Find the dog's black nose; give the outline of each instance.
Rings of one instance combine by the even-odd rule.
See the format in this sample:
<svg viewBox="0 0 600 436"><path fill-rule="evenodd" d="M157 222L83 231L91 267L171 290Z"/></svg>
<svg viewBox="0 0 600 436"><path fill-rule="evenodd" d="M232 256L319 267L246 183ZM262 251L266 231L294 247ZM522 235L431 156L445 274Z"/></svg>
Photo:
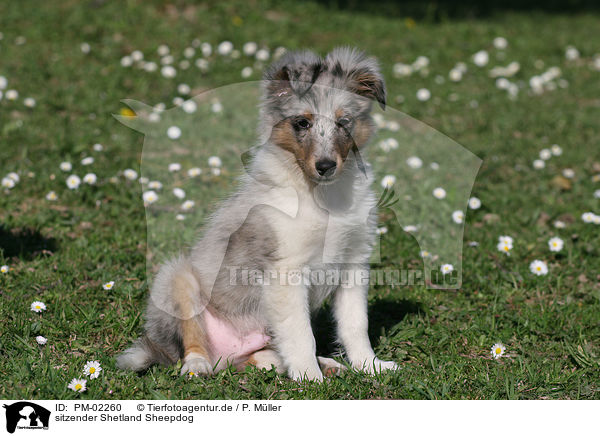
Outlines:
<svg viewBox="0 0 600 436"><path fill-rule="evenodd" d="M322 159L324 160L317 161L315 165L317 172L322 176L327 174L327 173L331 174L335 170L336 164L336 162L332 160L328 159Z"/></svg>

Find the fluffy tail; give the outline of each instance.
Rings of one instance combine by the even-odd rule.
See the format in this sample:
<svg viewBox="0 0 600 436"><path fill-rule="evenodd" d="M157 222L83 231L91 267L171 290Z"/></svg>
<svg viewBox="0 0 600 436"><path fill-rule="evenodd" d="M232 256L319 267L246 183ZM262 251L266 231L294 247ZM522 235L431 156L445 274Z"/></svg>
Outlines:
<svg viewBox="0 0 600 436"><path fill-rule="evenodd" d="M142 371L154 364L161 364L168 365L174 363L173 357L162 350L153 342L148 337L144 335L134 342L131 347L127 349L116 358L117 366L122 369L132 370L137 372Z"/></svg>

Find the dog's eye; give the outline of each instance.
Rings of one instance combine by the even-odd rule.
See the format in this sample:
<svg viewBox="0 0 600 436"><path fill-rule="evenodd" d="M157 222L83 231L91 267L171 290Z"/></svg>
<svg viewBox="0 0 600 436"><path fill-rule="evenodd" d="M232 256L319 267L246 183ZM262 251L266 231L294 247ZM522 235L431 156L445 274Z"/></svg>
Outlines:
<svg viewBox="0 0 600 436"><path fill-rule="evenodd" d="M349 118L344 117L337 120L337 125L340 127L348 127L351 121Z"/></svg>
<svg viewBox="0 0 600 436"><path fill-rule="evenodd" d="M297 120L296 120L295 124L297 128L302 129L307 129L311 127L311 124L309 120L305 118L301 118Z"/></svg>

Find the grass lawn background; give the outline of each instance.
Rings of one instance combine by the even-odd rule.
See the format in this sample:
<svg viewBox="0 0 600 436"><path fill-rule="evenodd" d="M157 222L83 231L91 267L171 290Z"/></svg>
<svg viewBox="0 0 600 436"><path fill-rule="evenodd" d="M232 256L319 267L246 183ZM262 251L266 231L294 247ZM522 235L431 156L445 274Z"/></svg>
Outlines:
<svg viewBox="0 0 600 436"><path fill-rule="evenodd" d="M597 12L562 14L501 12L477 19L456 19L434 23L403 16L332 10L316 3L225 2L220 4L146 1L98 2L23 1L0 4L0 72L19 93L18 101L0 100L0 178L15 170L22 179L11 191L0 191L0 263L11 266L9 273L0 275L0 398L178 399L258 399L477 398L481 399L600 398L600 234L598 226L581 222L582 212L600 213L600 201L592 195L600 186L592 177L600 173L600 72L590 67L594 54L600 53L600 21ZM213 377L184 379L177 368L154 367L142 376L121 371L114 367L114 356L141 332L146 294L146 228L141 185L118 175L125 168L138 170L144 136L116 122L124 97L171 107L178 83L188 83L196 92L241 81L240 69L254 64L248 57L227 61L213 55L210 70L203 74L193 65L173 79L120 65L120 58L138 49L155 62L157 46L167 43L177 62L195 37L214 45L229 39L239 49L246 40L268 47L311 48L323 53L338 45L355 45L380 59L387 81L390 104L449 136L484 160L472 192L483 201L482 209L468 212L465 233L463 287L455 291L408 287L378 287L370 293L370 335L379 357L399 361L402 371L369 377L351 372L322 384L299 385L268 371L223 372ZM382 242L386 265L421 265L416 240L381 217L390 230ZM525 84L514 101L496 87L486 71L516 59L522 69L512 80ZM529 77L558 65L569 86L535 95L529 93ZM100 360L104 369L99 378L88 382L88 391L79 395L66 388L71 378L80 376L86 360ZM75 174L97 173L99 184L68 191L59 163L72 161ZM394 78L391 70L395 62L412 63L421 54L430 58L429 75ZM234 176L226 172L219 178L206 179L208 193L216 200L230 192ZM541 149L559 143L564 153L548 161L543 171L531 168ZM326 312L317 317L319 348L331 353L329 321ZM498 235L515 237L515 247L509 257L496 250ZM549 275L534 277L527 268L534 258L548 262ZM448 80L448 71L463 61L469 70L458 84ZM475 67L470 57L482 48L491 54L486 68ZM488 352L495 342L505 343L508 355L495 361ZM549 252L547 240L560 235L566 245L559 254ZM510 42L501 60L491 42L497 35ZM569 44L578 48L582 59L567 62L564 51ZM49 308L40 315L29 310L32 301L42 300ZM417 101L416 90L427 87L433 95L428 102ZM576 170L573 180L557 179L564 167ZM79 163L84 156L94 156L95 164L84 168ZM36 98L35 108L25 108L23 97ZM54 203L44 198L51 189L60 196ZM552 227L556 218L567 222L565 230ZM109 279L117 283L111 292L101 288ZM49 339L44 347L34 342L37 334ZM89 55L79 49L84 41L92 46ZM102 153L91 150L94 143L104 144ZM467 246L466 241L478 241L478 247ZM258 80L258 70L247 80ZM446 80L436 84L437 74Z"/></svg>

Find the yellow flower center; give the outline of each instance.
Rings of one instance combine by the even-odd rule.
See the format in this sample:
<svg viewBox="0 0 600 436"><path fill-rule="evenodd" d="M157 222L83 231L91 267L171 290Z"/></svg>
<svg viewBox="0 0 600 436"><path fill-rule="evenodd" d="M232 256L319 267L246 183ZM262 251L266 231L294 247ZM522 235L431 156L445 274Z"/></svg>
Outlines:
<svg viewBox="0 0 600 436"><path fill-rule="evenodd" d="M111 288L112 286L112 284L107 284L106 286L107 288Z"/></svg>
<svg viewBox="0 0 600 436"><path fill-rule="evenodd" d="M189 376L193 376L196 374L194 372L190 371L189 374Z"/></svg>
<svg viewBox="0 0 600 436"><path fill-rule="evenodd" d="M75 385L75 389L77 390L81 390L82 389L82 385L78 383L78 384Z"/></svg>
<svg viewBox="0 0 600 436"><path fill-rule="evenodd" d="M93 367L92 366L89 370L90 375L91 374L95 373L96 369Z"/></svg>
<svg viewBox="0 0 600 436"><path fill-rule="evenodd" d="M505 251L509 251L511 249L507 246L505 246L504 249Z"/></svg>
<svg viewBox="0 0 600 436"><path fill-rule="evenodd" d="M502 352L501 348L497 347L495 351L497 355L501 354Z"/></svg>
<svg viewBox="0 0 600 436"><path fill-rule="evenodd" d="M41 309L41 306L37 305L34 307L37 309Z"/></svg>
<svg viewBox="0 0 600 436"><path fill-rule="evenodd" d="M541 271L541 267L539 266L537 266L536 269L537 271Z"/></svg>

